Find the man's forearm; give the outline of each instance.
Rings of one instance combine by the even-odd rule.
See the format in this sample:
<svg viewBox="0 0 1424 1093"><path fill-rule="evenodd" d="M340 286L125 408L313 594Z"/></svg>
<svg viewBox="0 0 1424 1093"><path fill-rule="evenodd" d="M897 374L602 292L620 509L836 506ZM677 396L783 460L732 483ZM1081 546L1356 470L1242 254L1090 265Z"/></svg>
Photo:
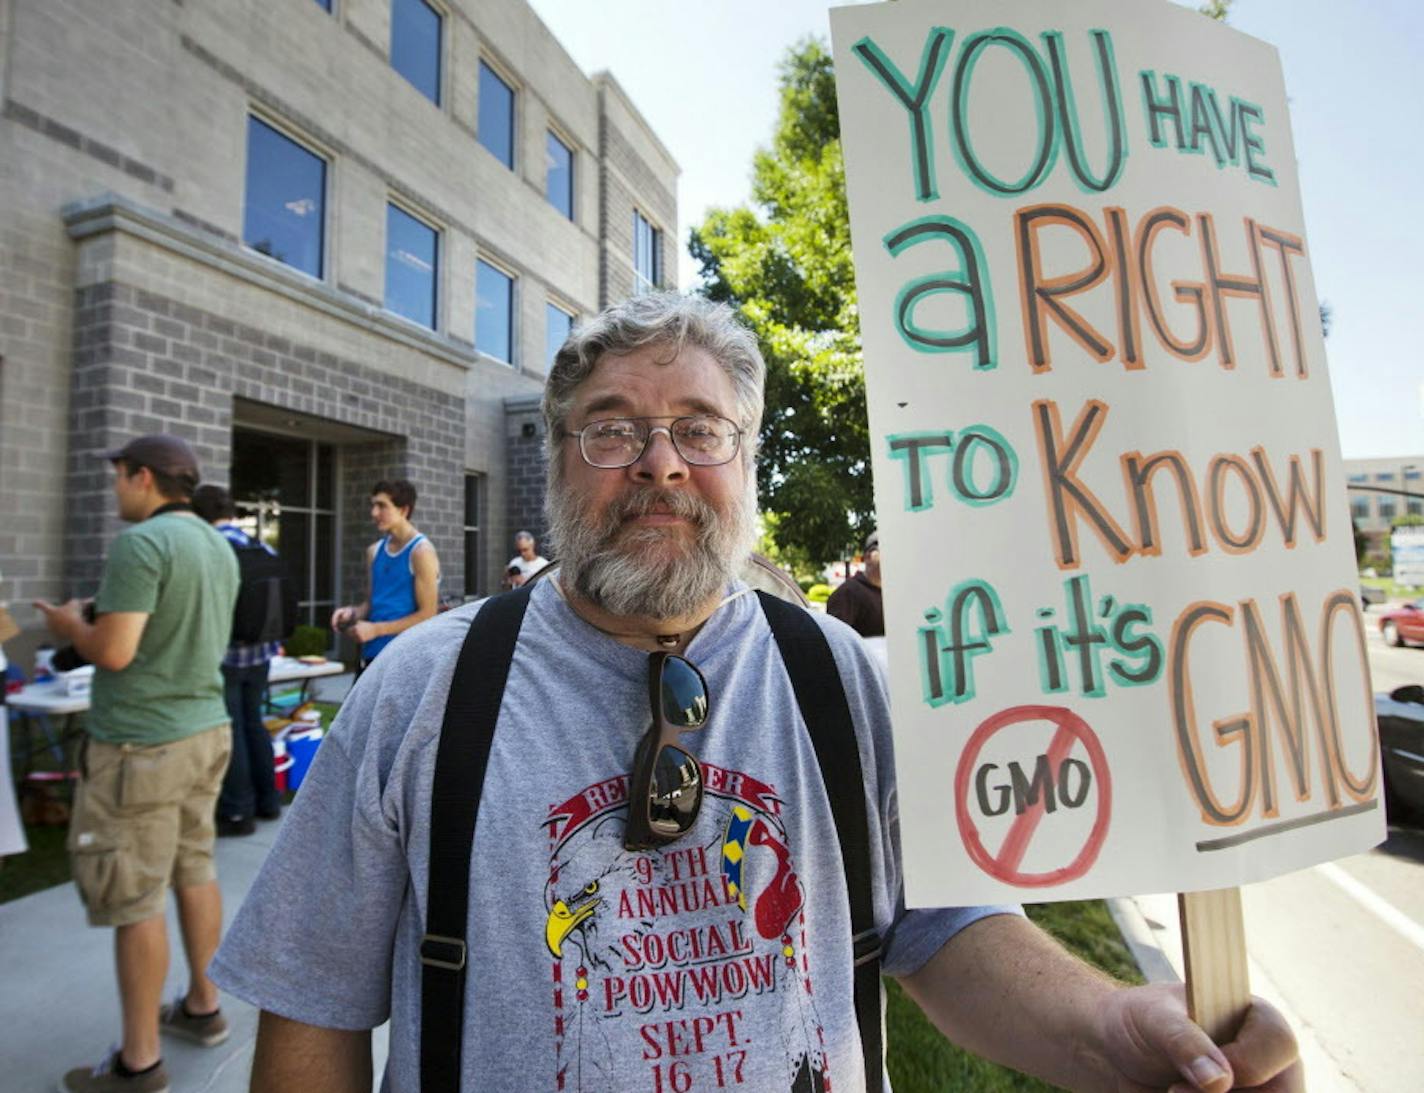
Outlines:
<svg viewBox="0 0 1424 1093"><path fill-rule="evenodd" d="M428 608L419 608L411 614L394 620L388 620L372 623L377 631L378 636L394 636L437 614L434 605Z"/></svg>
<svg viewBox="0 0 1424 1093"><path fill-rule="evenodd" d="M942 1032L964 1049L1071 1089L1105 1089L1108 1079L1095 1019L1106 998L1120 985L1064 950L1055 940L1024 918L1005 915L979 920L957 935L919 971L903 980L907 991Z"/></svg>
<svg viewBox="0 0 1424 1093"><path fill-rule="evenodd" d="M297 1022L263 1010L260 1015L249 1093L308 1093L312 1090L321 1090L325 1093L369 1093L372 1088L371 1032L328 1029Z"/></svg>

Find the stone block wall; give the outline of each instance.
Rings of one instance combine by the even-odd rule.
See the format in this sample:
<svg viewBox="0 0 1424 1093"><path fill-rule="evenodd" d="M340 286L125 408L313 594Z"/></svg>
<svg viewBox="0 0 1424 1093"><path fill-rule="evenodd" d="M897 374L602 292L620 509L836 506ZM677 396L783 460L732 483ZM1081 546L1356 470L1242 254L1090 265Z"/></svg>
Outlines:
<svg viewBox="0 0 1424 1093"><path fill-rule="evenodd" d="M380 477L407 477L418 484L420 525L442 551L446 578L458 584L463 574L460 543L464 450L464 403L461 397L379 372L362 363L115 281L86 286L76 292L74 390L70 420L64 579L71 593L91 592L101 571L104 544L118 528L102 453L143 432L172 432L194 443L206 480L226 483L229 473L234 396L387 435L341 448L342 524L345 529L339 596L358 599L364 586L361 572L370 485Z"/></svg>
<svg viewBox="0 0 1424 1093"><path fill-rule="evenodd" d="M506 523L512 539L501 547L505 559L514 553L512 534L521 529L529 530L535 535L541 555L553 559L554 544L548 540L543 506L546 489L545 429L538 397L506 398Z"/></svg>

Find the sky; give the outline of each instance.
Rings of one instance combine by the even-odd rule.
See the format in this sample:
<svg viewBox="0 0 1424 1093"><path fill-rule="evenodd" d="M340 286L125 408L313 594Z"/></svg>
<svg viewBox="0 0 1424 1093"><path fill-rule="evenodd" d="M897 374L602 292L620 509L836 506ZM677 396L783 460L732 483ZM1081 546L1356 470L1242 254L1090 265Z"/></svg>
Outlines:
<svg viewBox="0 0 1424 1093"><path fill-rule="evenodd" d="M1424 320L1424 218L1410 212L1424 168L1424 2L1408 0L1235 0L1229 25L1275 45L1281 55L1290 107L1309 248L1318 291L1334 312L1327 347L1344 458L1424 456L1424 351L1409 333ZM830 42L827 0L531 0L533 7L584 71L611 70L679 164L679 286L695 286L696 270L686 252L687 233L709 207L738 205L748 200L751 157L771 137L777 105L777 68L788 47L811 34Z"/></svg>

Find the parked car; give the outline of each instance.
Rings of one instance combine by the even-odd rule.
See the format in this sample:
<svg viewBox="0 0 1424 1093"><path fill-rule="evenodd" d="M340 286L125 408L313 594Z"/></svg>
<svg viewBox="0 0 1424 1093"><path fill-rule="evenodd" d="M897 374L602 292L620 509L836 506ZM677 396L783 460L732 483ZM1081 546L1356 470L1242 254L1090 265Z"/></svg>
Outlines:
<svg viewBox="0 0 1424 1093"><path fill-rule="evenodd" d="M1411 812L1415 817L1424 817L1424 686L1414 684L1398 688L1388 694L1375 694L1375 706L1380 735L1385 799L1391 818L1398 819Z"/></svg>
<svg viewBox="0 0 1424 1093"><path fill-rule="evenodd" d="M1384 640L1391 646L1402 646L1413 641L1424 642L1424 599L1420 599L1386 611L1380 616L1378 625Z"/></svg>

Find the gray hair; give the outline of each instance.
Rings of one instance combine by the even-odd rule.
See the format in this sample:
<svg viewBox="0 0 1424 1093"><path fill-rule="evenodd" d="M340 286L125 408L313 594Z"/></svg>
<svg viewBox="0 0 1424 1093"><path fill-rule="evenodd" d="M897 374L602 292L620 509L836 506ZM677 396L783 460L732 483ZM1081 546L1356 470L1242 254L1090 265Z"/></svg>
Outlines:
<svg viewBox="0 0 1424 1093"><path fill-rule="evenodd" d="M677 352L688 346L708 352L726 372L733 384L746 459L754 455L763 411L766 368L755 337L732 307L697 296L667 292L635 295L608 308L573 330L556 354L547 379L542 405L550 467L558 464L558 446L577 389L589 376L603 355L624 355L649 345L666 345Z"/></svg>

